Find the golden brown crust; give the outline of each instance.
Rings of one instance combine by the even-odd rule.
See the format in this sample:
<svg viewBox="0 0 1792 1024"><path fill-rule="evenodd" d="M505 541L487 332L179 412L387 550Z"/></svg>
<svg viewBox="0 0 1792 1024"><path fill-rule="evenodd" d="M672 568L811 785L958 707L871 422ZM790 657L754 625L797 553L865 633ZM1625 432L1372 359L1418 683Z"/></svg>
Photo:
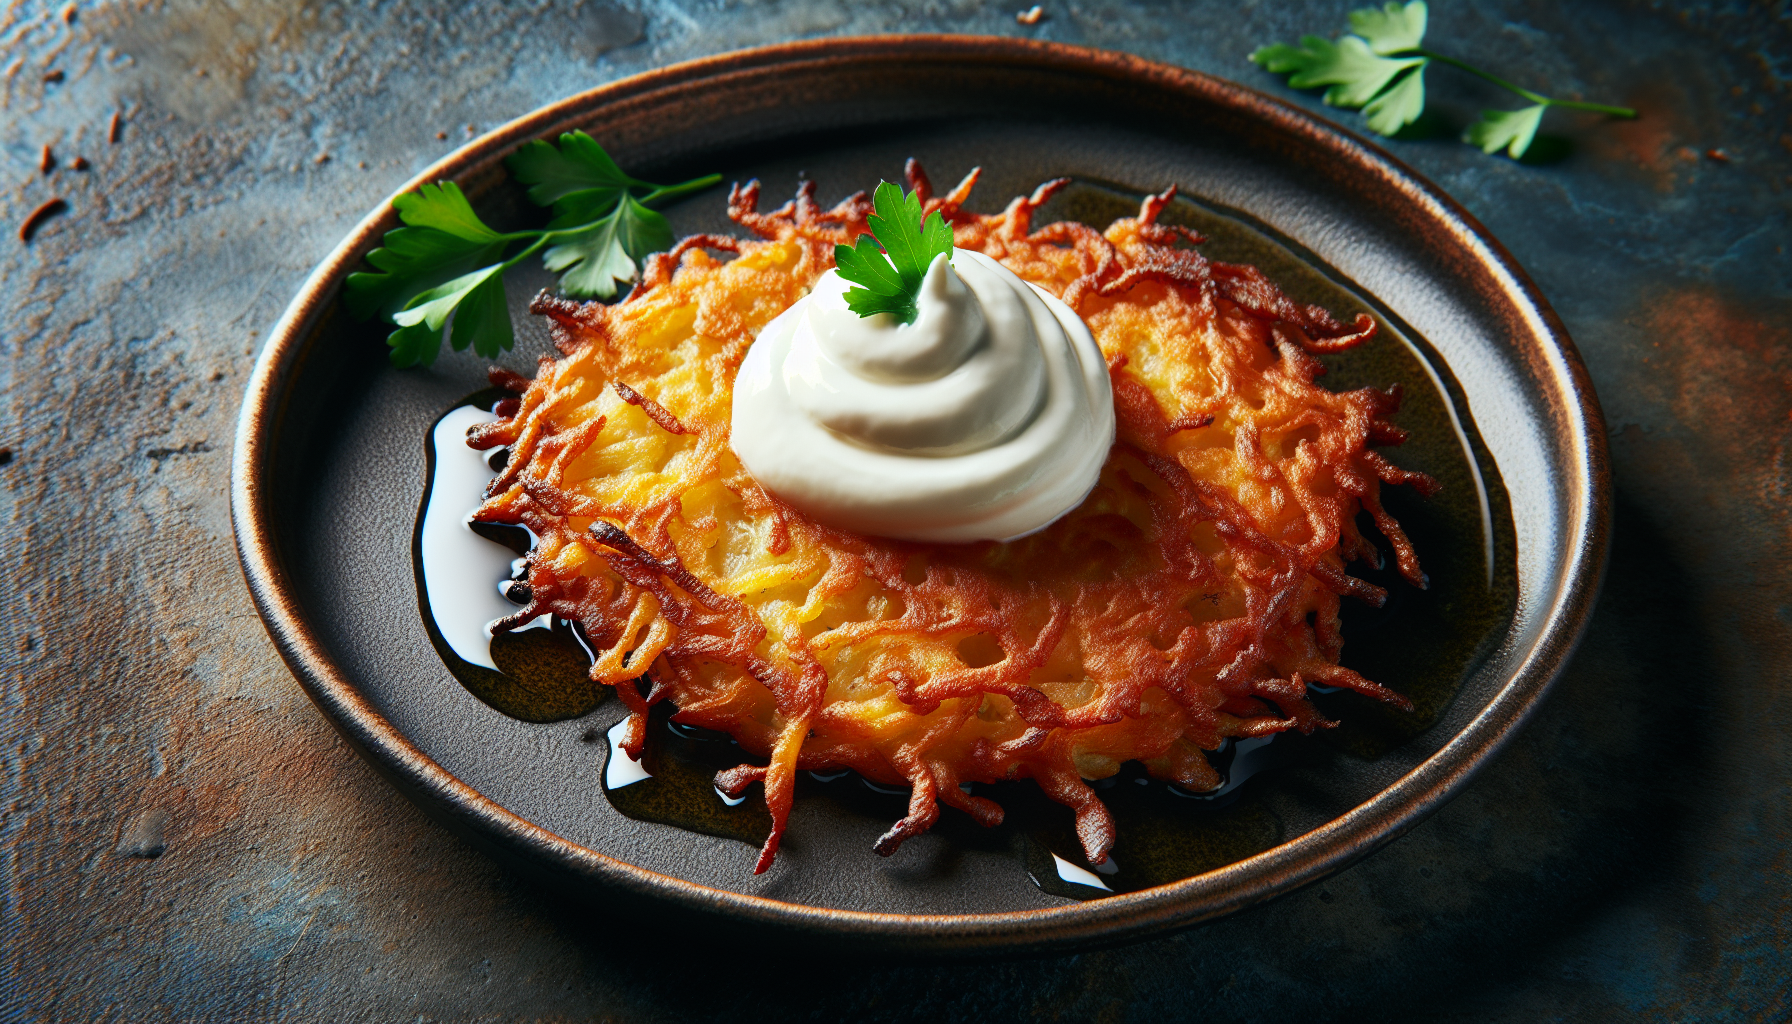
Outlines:
<svg viewBox="0 0 1792 1024"><path fill-rule="evenodd" d="M598 654L591 677L616 687L632 716L625 748L639 754L649 705L670 698L680 721L729 732L768 763L724 771L716 783L731 794L762 780L774 824L756 870L776 854L798 769L852 768L872 780L912 786L909 814L876 844L883 854L932 825L941 802L995 825L1002 809L960 790L960 783L1030 777L1072 809L1089 860L1101 863L1114 840L1112 820L1087 783L1137 759L1154 775L1202 791L1220 782L1202 753L1225 739L1330 726L1305 697L1307 681L1351 688L1404 707L1404 699L1339 665L1338 599L1347 594L1379 604L1386 593L1343 572L1345 560L1376 555L1353 525L1359 507L1372 513L1408 580L1424 585L1411 545L1378 500L1381 482L1433 487L1428 478L1398 470L1366 446L1398 442L1398 390L1325 391L1314 352L1340 351L1374 335L1372 318L1343 326L1322 309L1293 303L1253 268L1210 262L1190 247L1199 237L1155 223L1172 191L1101 232L1069 222L1032 230L1033 214L1064 182L1049 182L992 218L962 210L977 173L941 197L911 160L909 185L953 227L957 245L982 251L1065 300L1086 319L1110 362L1120 438L1085 504L1040 533L1009 544L925 545L847 534L816 523L760 489L728 448L733 375L758 329L797 299L864 228L871 206L861 192L824 211L809 182L781 210L759 213L757 182L731 190L729 214L759 240L698 236L651 260L633 295L614 307L538 297L563 359L546 359L502 419L474 433L474 447L511 446L510 458L477 518L529 526L541 540L528 565L532 601L499 628L512 628L548 611L583 624Z"/></svg>

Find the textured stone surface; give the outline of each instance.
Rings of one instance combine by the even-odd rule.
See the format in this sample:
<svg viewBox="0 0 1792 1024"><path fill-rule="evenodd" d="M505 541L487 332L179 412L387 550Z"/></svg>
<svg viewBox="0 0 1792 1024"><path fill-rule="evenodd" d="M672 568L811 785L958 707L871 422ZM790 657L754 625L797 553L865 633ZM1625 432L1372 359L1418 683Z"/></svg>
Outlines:
<svg viewBox="0 0 1792 1024"><path fill-rule="evenodd" d="M1606 594L1583 649L1532 727L1455 802L1387 850L1339 876L1257 909L1166 940L1077 957L976 967L874 965L776 986L799 970L703 948L650 949L519 884L420 816L336 740L277 659L242 586L228 534L227 477L234 416L256 344L315 261L387 191L476 131L588 86L680 59L781 39L864 32L945 31L1025 35L1125 50L1237 79L1358 125L1244 63L1253 44L1338 29L1350 4L1049 3L1038 27L1018 26L1009 8L969 2L589 3L303 5L276 0L91 4L14 0L0 15L0 222L0 449L0 739L0 1016L10 1019L442 1019L1011 1018L1154 1020L1184 1018L1785 1019L1791 963L1792 579L1787 442L1792 438L1791 30L1785 4L1438 4L1430 41L1545 90L1642 108L1635 123L1552 114L1542 161L1485 158L1453 138L1478 105L1512 105L1467 76L1434 70L1435 123L1387 147L1469 206L1535 276L1585 353L1609 417L1617 476L1617 540ZM25 246L10 231L53 195L71 205ZM61 167L38 171L44 144Z"/></svg>

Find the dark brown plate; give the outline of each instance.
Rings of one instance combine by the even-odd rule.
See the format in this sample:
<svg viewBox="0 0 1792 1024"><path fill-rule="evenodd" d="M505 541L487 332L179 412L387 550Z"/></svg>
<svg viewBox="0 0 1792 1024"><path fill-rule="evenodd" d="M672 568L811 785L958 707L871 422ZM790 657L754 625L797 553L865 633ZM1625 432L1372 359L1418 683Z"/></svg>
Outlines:
<svg viewBox="0 0 1792 1024"><path fill-rule="evenodd" d="M622 714L613 699L583 719L538 726L505 718L474 699L445 672L418 616L410 562L411 531L424 479L424 434L435 417L483 384L483 360L449 354L428 371L388 369L380 330L348 321L337 300L341 280L397 221L388 203L373 211L317 269L271 333L246 396L232 470L234 527L246 577L273 639L308 693L345 737L426 811L522 871L636 921L700 921L834 948L1011 953L1120 941L1212 918L1325 876L1400 834L1457 792L1532 711L1578 638L1597 588L1608 535L1609 491L1602 417L1573 343L1522 271L1464 210L1382 152L1285 104L1224 81L1118 54L994 38L897 37L797 43L711 58L629 78L534 113L470 144L403 187L452 178L501 226L535 218L500 163L520 142L577 128L591 132L632 172L663 181L720 169L728 180L759 176L775 203L806 173L826 201L899 175L904 157L921 157L942 187L977 163L987 168L972 208L992 212L1041 180L1066 174L1090 185L1062 216L1175 183L1196 200L1189 217L1224 215L1267 259L1294 258L1318 287L1357 296L1392 328L1378 360L1335 364L1336 376L1432 390L1440 416L1458 418L1496 514L1486 520L1498 575L1514 588L1495 617L1476 619L1473 657L1431 667L1429 727L1356 732L1360 743L1313 745L1294 765L1251 782L1275 829L1265 844L1217 845L1221 866L1181 881L1085 903L1049 895L1028 883L1021 860L948 829L912 842L887 861L869 849L886 822L835 799L800 800L778 865L755 878L747 844L622 817L602 793L603 731ZM548 342L522 308L547 276L510 278L519 345L503 362L526 371ZM667 211L678 232L729 230L717 190ZM1426 683L1427 664L1403 668L1391 685ZM1374 644L1399 645L1398 630L1382 629ZM1332 713L1368 715L1362 703Z"/></svg>

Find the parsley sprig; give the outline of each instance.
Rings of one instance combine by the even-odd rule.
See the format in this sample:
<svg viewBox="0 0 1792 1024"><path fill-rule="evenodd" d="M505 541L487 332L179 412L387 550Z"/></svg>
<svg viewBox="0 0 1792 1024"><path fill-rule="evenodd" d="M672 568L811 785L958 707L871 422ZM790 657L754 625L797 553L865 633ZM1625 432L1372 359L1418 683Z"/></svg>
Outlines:
<svg viewBox="0 0 1792 1024"><path fill-rule="evenodd" d="M1513 92L1533 104L1516 111L1488 110L1464 132L1463 140L1491 154L1504 149L1514 158L1522 157L1531 146L1545 111L1552 107L1634 118L1637 111L1622 107L1553 98L1528 90L1455 58L1422 47L1429 12L1423 0L1403 4L1390 0L1383 7L1358 9L1348 15L1352 32L1334 42L1315 35L1303 36L1297 46L1278 44L1257 48L1248 59L1276 74L1290 73L1289 84L1296 88L1329 86L1323 98L1329 105L1363 109L1369 129L1388 136L1417 120L1425 106L1424 70L1433 61L1464 70Z"/></svg>
<svg viewBox="0 0 1792 1024"><path fill-rule="evenodd" d="M838 276L858 286L844 293L848 308L863 317L890 312L901 324L912 324L918 315L917 299L924 275L936 256L951 257L954 235L937 210L923 218L921 201L915 193L904 194L900 186L881 181L873 196L874 213L867 221L872 233L858 236L856 248L837 244L835 251Z"/></svg>
<svg viewBox="0 0 1792 1024"><path fill-rule="evenodd" d="M577 131L561 135L558 147L540 139L525 144L505 162L533 203L551 207L555 215L545 229L499 233L482 222L454 182L428 184L393 201L404 227L389 231L366 261L377 270L349 275L345 297L352 314L363 320L383 315L398 327L387 339L393 366L431 365L439 353L445 327L454 350L472 349L488 359L515 345L503 279L504 271L540 251L546 269L560 273L559 290L572 297L609 299L617 293L617 283L635 280L640 259L671 244L673 235L665 218L648 205L715 185L721 177L714 174L666 187L627 176L590 135Z"/></svg>

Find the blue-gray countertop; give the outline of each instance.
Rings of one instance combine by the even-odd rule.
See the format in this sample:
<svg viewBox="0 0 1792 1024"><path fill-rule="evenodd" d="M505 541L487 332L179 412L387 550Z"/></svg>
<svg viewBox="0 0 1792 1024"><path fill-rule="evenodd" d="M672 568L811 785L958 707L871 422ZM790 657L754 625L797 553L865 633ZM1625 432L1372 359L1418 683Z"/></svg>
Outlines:
<svg viewBox="0 0 1792 1024"><path fill-rule="evenodd" d="M561 909L427 821L340 743L285 670L255 615L232 553L226 485L235 414L257 344L310 269L363 213L404 180L476 132L578 91L646 68L755 44L838 34L935 31L1020 35L1112 48L1228 77L1361 127L1243 60L1255 44L1341 30L1350 2L1191 4L1055 0L1036 28L1016 24L1013 2L533 2L473 4L15 0L0 13L0 283L0 585L0 1017L39 1020L1095 1019L1787 1019L1791 965L1792 455L1791 17L1787 3L1436 3L1430 42L1549 91L1639 107L1634 123L1562 116L1542 162L1489 158L1453 138L1479 105L1514 105L1462 74L1433 72L1437 131L1383 144L1470 208L1531 272L1584 353L1607 413L1616 472L1616 541L1605 594L1575 662L1523 736L1451 805L1379 854L1321 884L1191 932L1113 951L1007 964L828 970L704 942L643 945L601 920ZM24 246L15 226L52 196L70 205ZM61 166L40 173L45 144Z"/></svg>

